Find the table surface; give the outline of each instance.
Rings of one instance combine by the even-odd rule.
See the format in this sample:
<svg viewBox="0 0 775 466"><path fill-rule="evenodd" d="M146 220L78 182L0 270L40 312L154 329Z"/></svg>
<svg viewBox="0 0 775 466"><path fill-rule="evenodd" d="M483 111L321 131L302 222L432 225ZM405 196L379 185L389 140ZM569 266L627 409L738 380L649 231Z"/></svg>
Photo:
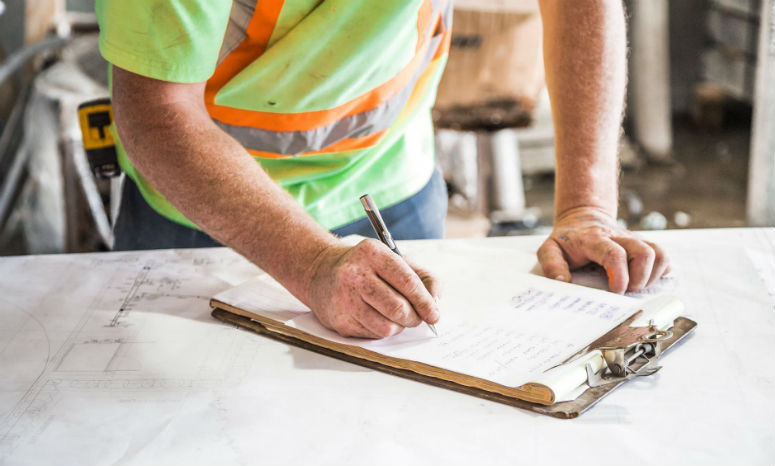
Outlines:
<svg viewBox="0 0 775 466"><path fill-rule="evenodd" d="M686 303L686 315L700 323L693 336L664 357L664 369L654 376L630 381L577 420L559 420L370 370L290 346L222 324L211 317L208 300L213 295L261 272L228 249L173 250L0 258L0 464L240 464L244 463L399 464L775 464L775 229L669 230L647 234L669 252L676 275L662 291L676 294ZM463 241L478 245L535 251L542 238L515 237Z"/></svg>

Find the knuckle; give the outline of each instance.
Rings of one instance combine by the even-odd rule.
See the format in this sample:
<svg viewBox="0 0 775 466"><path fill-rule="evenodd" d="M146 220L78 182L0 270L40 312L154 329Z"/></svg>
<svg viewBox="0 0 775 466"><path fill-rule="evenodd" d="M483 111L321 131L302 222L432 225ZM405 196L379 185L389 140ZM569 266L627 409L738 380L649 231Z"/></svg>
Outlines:
<svg viewBox="0 0 775 466"><path fill-rule="evenodd" d="M391 327L392 323L388 320L382 317L372 316L368 316L367 323L363 324L377 337L382 338L390 335Z"/></svg>
<svg viewBox="0 0 775 466"><path fill-rule="evenodd" d="M373 255L378 253L381 243L375 239L369 238L360 242L356 247L360 253L367 255Z"/></svg>
<svg viewBox="0 0 775 466"><path fill-rule="evenodd" d="M408 303L401 299L395 298L396 299L391 299L386 310L391 320L402 320L406 318L409 314L409 307Z"/></svg>
<svg viewBox="0 0 775 466"><path fill-rule="evenodd" d="M433 311L433 304L432 300L424 299L418 304L414 306L417 311L417 314L424 316L429 316Z"/></svg>
<svg viewBox="0 0 775 466"><path fill-rule="evenodd" d="M359 279L363 275L361 269L357 264L353 263L346 263L341 266L338 272L338 278L344 282L351 283Z"/></svg>
<svg viewBox="0 0 775 466"><path fill-rule="evenodd" d="M379 321L375 321L368 325L369 330L377 336L381 338L385 336L385 332L387 331L388 327L386 323L380 320Z"/></svg>
<svg viewBox="0 0 775 466"><path fill-rule="evenodd" d="M611 245L606 251L605 254L605 260L609 263L613 263L626 261L626 252L622 248Z"/></svg>
<svg viewBox="0 0 775 466"><path fill-rule="evenodd" d="M380 322L377 326L376 331L377 335L381 338L388 337L398 332L400 328L397 324L386 322Z"/></svg>
<svg viewBox="0 0 775 466"><path fill-rule="evenodd" d="M656 256L654 250L649 247L645 247L632 254L633 258L639 260L649 262L654 261Z"/></svg>
<svg viewBox="0 0 775 466"><path fill-rule="evenodd" d="M415 275L407 273L401 277L401 285L403 290L406 290L407 293L413 296L418 294L423 286L420 280Z"/></svg>
<svg viewBox="0 0 775 466"><path fill-rule="evenodd" d="M340 331L341 330L346 330L348 327L348 319L342 314L335 314L329 318L329 321L334 330Z"/></svg>

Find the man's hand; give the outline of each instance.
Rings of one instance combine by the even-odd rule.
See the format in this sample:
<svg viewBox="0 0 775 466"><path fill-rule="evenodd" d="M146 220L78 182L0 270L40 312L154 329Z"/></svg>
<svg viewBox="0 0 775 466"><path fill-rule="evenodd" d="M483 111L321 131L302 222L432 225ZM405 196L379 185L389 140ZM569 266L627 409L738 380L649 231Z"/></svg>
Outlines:
<svg viewBox="0 0 775 466"><path fill-rule="evenodd" d="M380 242L372 239L362 240L356 247L332 246L324 250L316 259L310 268L308 304L323 325L345 336L371 338L382 338L399 333L406 327L416 327L424 321L435 323L440 317L435 299L438 295L438 284L430 274L417 266L411 265Z"/></svg>
<svg viewBox="0 0 775 466"><path fill-rule="evenodd" d="M547 277L570 281L570 269L595 261L606 269L610 290L619 293L641 289L663 275L669 269L664 252L654 244L640 240L632 233L616 225L618 165L617 154L626 79L626 35L624 16L621 0L575 0L571 2L539 0L544 30L544 56L547 85L550 94L555 132L556 163L555 180L555 230L538 251L539 260Z"/></svg>
<svg viewBox="0 0 775 466"><path fill-rule="evenodd" d="M649 285L669 271L668 259L663 250L654 243L639 239L635 234L618 226L612 217L600 209L589 207L577 207L559 215L555 221L553 232L538 250L539 261L546 277L570 282L570 268L576 268L594 262L604 267L608 277L610 291L620 293L639 290Z"/></svg>

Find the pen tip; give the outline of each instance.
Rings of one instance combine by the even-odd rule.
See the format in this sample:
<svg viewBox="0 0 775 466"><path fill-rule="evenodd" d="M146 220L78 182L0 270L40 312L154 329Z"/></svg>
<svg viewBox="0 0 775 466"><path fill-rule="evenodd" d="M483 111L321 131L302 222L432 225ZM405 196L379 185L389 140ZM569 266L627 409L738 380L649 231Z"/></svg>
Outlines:
<svg viewBox="0 0 775 466"><path fill-rule="evenodd" d="M438 336L438 332L434 324L432 324L428 323L428 327L431 329L435 336Z"/></svg>

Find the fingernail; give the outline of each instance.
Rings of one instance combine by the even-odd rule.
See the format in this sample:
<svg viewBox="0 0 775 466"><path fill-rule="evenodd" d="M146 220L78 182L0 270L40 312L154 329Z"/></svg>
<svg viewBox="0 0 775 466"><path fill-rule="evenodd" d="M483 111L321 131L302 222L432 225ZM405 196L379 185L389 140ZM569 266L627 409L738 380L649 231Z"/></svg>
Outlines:
<svg viewBox="0 0 775 466"><path fill-rule="evenodd" d="M567 278L563 275L557 275L555 278L555 280L566 282L567 282Z"/></svg>

